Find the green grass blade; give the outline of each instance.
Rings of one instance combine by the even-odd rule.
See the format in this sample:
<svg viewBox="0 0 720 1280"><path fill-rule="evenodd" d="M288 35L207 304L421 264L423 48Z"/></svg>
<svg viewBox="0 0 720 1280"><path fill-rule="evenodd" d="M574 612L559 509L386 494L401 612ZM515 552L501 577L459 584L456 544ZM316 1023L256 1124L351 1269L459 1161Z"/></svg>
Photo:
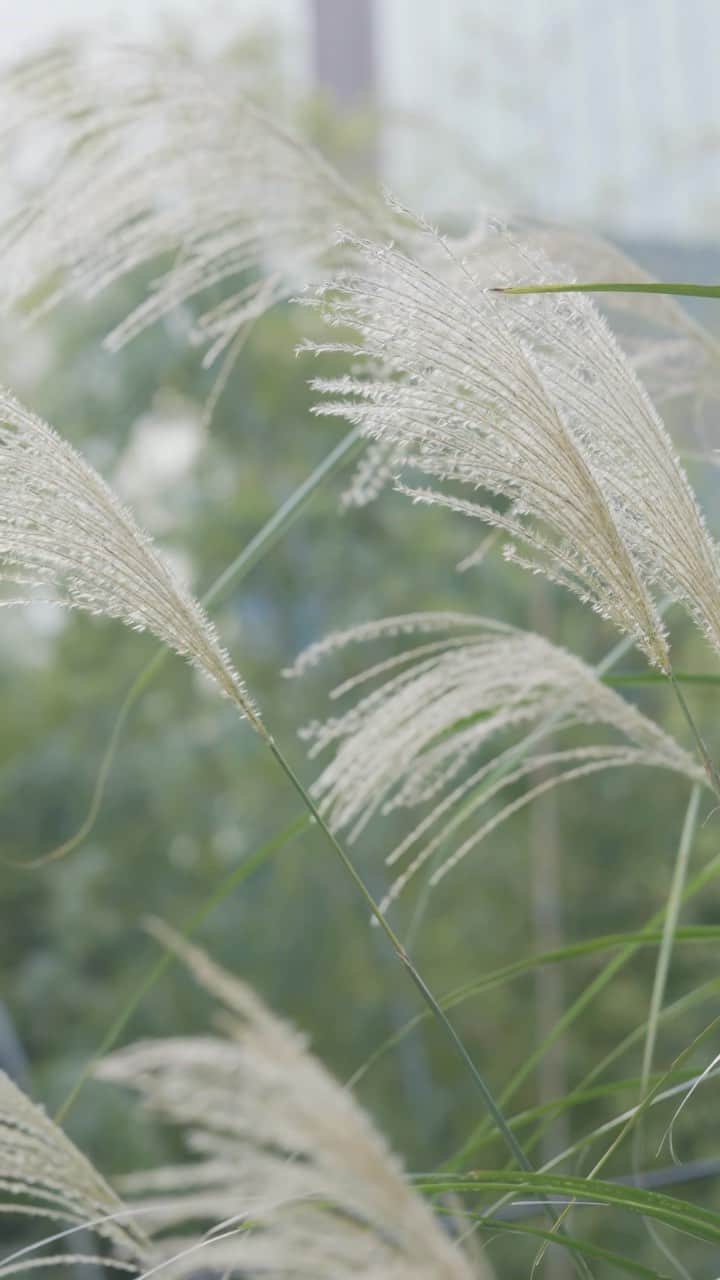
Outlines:
<svg viewBox="0 0 720 1280"><path fill-rule="evenodd" d="M112 1049L132 1016L144 998L177 957L167 947L163 947L160 956L141 982L130 995L94 1052L85 1065L55 1114L56 1123L61 1124L68 1114L100 1059ZM188 920L177 931L181 937L188 938L227 895L249 875L310 825L310 818L301 812L277 834L266 841L243 859L239 866L233 869L201 904Z"/></svg>
<svg viewBox="0 0 720 1280"><path fill-rule="evenodd" d="M640 1076L595 1085L593 1081L599 1078L608 1067L644 1037L647 1030L647 1020L644 1020L589 1071L573 1090L564 1096L547 1104L543 1107L538 1106L511 1116L508 1122L513 1126L523 1124L525 1119L541 1116L544 1110L551 1116L586 1100L591 1101L597 1098L610 1097L627 1089L637 1091L640 1085ZM715 1001L720 990L720 979L712 979L662 1009L659 1020L663 1023L678 1017L708 1000ZM526 1151L532 1151L541 1138L546 1126L543 1121L524 1143ZM695 1078L697 1073L679 1071L670 1078L670 1087ZM583 1138L577 1149L582 1150L605 1131L607 1126L603 1125ZM489 1133L480 1146L494 1141L494 1135ZM652 1078L652 1084L661 1077L657 1076Z"/></svg>
<svg viewBox="0 0 720 1280"><path fill-rule="evenodd" d="M641 1094L646 1093L648 1081L650 1077L657 1038L658 1022L664 999L673 946L677 931L677 923L684 892L690 853L697 826L701 790L699 784L695 784L692 788L679 844L667 902L661 942L658 952L650 1004L641 1073Z"/></svg>
<svg viewBox="0 0 720 1280"><path fill-rule="evenodd" d="M607 1262L623 1272L649 1280L668 1280L667 1276L626 1256L565 1234L562 1238L562 1246L582 1255L587 1259ZM535 1226L528 1225L489 1216L477 1217L478 1226L483 1230L490 1230L513 1234L520 1234L532 1237L557 1245L559 1240L554 1233Z"/></svg>
<svg viewBox="0 0 720 1280"><path fill-rule="evenodd" d="M242 581L289 530L309 504L323 483L342 468L357 453L363 442L358 428L349 432L275 512L237 556L220 574L201 598L203 605L208 606L218 601L229 587ZM168 649L160 648L139 673L128 690L116 716L112 731L100 763L87 812L78 829L66 840L45 854L31 860L17 861L4 858L0 860L19 869L32 870L64 857L80 845L92 831L101 808L108 780L123 731L133 707L169 657Z"/></svg>
<svg viewBox="0 0 720 1280"><path fill-rule="evenodd" d="M655 946L661 941L661 932L648 926L641 930L599 936L544 953L537 954L495 969L448 992L441 999L442 1008L449 1010L501 985L534 972L540 966L568 961L620 948ZM380 1044L356 1070L347 1082L349 1088L354 1088L380 1060L429 1017L426 1012L420 1012ZM676 941L698 943L716 941L720 936L720 926L698 925L679 928L676 932ZM716 874L720 871L720 855L711 866ZM706 882L704 876L695 888L696 893Z"/></svg>
<svg viewBox="0 0 720 1280"><path fill-rule="evenodd" d="M311 501L322 484L347 464L364 443L359 428L354 428L340 442L318 465L308 477L292 493L213 583L201 599L203 605L208 606L216 602L231 585L237 585L264 557L289 530Z"/></svg>
<svg viewBox="0 0 720 1280"><path fill-rule="evenodd" d="M603 677L603 682L614 687L628 687L648 685L667 685L667 678L664 673L649 671L645 672L619 672ZM703 686L715 686L720 685L720 674L705 672L700 673L674 672L677 683L686 684L697 684Z"/></svg>
<svg viewBox="0 0 720 1280"><path fill-rule="evenodd" d="M520 1145L508 1125L487 1083L446 1014L412 962L399 939L385 918L343 847L335 836L289 762L273 739L269 736L267 742L273 756L288 780L305 804L308 810L363 898L373 917L383 931L393 950L418 990L430 1013L440 1025L469 1072L491 1118L505 1142L513 1158L522 1169L532 1168Z"/></svg>
<svg viewBox="0 0 720 1280"><path fill-rule="evenodd" d="M608 962L568 1008L551 1031L531 1053L500 1095L500 1105L504 1106L516 1093L547 1050L576 1020L608 984L614 975L622 969L636 953L640 944L630 943ZM683 902L691 897L720 870L720 854L704 868L688 884L682 895ZM485 1133L486 1126L482 1125L471 1135L461 1149L448 1163L448 1167L454 1167L465 1162L472 1154L476 1140ZM650 930L662 926L665 916L665 906L648 921L646 928Z"/></svg>
<svg viewBox="0 0 720 1280"><path fill-rule="evenodd" d="M585 1203L615 1207L633 1214L649 1217L688 1235L720 1246L720 1215L691 1202L627 1184L545 1172L530 1174L514 1171L489 1171L475 1170L471 1174L442 1176L430 1175L414 1179L425 1194L469 1193L476 1194L480 1190L521 1193L534 1193L545 1198L557 1196L576 1201L578 1209ZM537 1205L540 1212L544 1206L544 1200Z"/></svg>
<svg viewBox="0 0 720 1280"><path fill-rule="evenodd" d="M578 292L587 293L616 293L669 295L720 299L720 285L716 284L707 285L682 282L635 282L591 282L551 283L491 287L490 292L506 294L549 294Z"/></svg>

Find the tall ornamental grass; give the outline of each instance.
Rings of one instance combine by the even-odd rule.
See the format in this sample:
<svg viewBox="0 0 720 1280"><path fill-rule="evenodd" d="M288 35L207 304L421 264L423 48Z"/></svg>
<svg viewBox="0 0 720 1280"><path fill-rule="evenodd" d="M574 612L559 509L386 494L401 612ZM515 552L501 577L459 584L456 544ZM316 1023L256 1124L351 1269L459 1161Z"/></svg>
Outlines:
<svg viewBox="0 0 720 1280"><path fill-rule="evenodd" d="M682 609L705 641L710 683L720 647L720 552L660 414L667 400L711 399L718 384L718 345L672 298L651 298L653 282L618 250L587 235L483 217L463 235L446 236L389 196L353 187L284 122L241 94L222 67L210 73L187 57L118 48L63 48L14 70L2 83L2 141L9 172L21 148L50 147L49 171L8 192L0 240L4 303L36 323L67 294L90 299L142 267L155 272L152 286L105 339L115 350L179 307L193 308L192 338L216 372L218 395L254 321L282 299L310 308L301 348L320 413L349 423L347 436L220 577L215 592L240 579L297 520L318 486L356 454L345 504L367 504L385 487L467 517L467 610L382 616L318 639L276 678L297 680L342 652L351 667L309 724L298 726L308 759L296 767L243 675L242 645L232 659L206 613L90 462L7 390L0 393L0 575L3 607L39 600L107 617L155 637L163 649L133 685L100 772L86 835L99 806L124 716L157 672L165 649L187 660L238 711L238 734L253 733L282 787L292 787L339 874L348 876L376 927L476 1089L462 1149L439 1169L409 1175L352 1094L314 1056L305 1039L202 951L155 923L164 956L111 1028L54 1119L0 1075L0 1179L4 1212L39 1223L38 1237L0 1258L0 1277L97 1265L132 1276L301 1277L395 1280L492 1275L492 1240L507 1232L531 1238L541 1259L582 1274L681 1275L688 1237L720 1246L720 1213L672 1189L656 1191L639 1164L646 1116L659 1106L672 1139L675 1113L699 1105L698 1088L714 1070L713 1024L658 1073L655 1051L675 942L718 937L716 926L681 926L679 910L717 871L716 861L689 878L689 861L697 823L720 799L714 742L705 743L682 692L688 673L675 670L673 628ZM431 891L465 860L490 856L493 830L558 786L586 778L599 787L607 770L680 778L688 797L667 904L634 933L577 943L573 953L612 953L589 987L567 1006L553 1035L560 1035L642 946L655 949L634 1105L541 1165L536 1153L547 1114L512 1112L513 1098L546 1044L507 1081L470 1051L453 1020L452 1007L543 963L514 961L466 988L440 995L427 956L421 974L411 946ZM61 1126L91 1074L129 1090L126 1107L142 1105L181 1135L177 1163L129 1172L115 1191L70 1142ZM543 636L477 612L485 556L494 556L567 590L616 631L616 647L594 665ZM116 1047L132 1010L173 957L180 960L216 1003L213 1031ZM614 664L634 648L648 665L639 679L671 688L684 718L682 742L612 686ZM606 320L586 290L561 286L602 274L620 276ZM371 822L380 842L389 817L405 826L366 867L359 838ZM626 1219L640 1218L657 1245L638 1258L626 1249ZM417 907L410 938L395 923L395 900L414 893ZM597 1088L594 1074L553 1103L557 1115ZM624 1151L632 1175L616 1182L604 1168L615 1151ZM381 901L369 888L384 857L388 880ZM611 327L618 308L632 319L631 341ZM606 1226L600 1239L585 1228L600 1205ZM386 638L402 639L391 655L367 656Z"/></svg>

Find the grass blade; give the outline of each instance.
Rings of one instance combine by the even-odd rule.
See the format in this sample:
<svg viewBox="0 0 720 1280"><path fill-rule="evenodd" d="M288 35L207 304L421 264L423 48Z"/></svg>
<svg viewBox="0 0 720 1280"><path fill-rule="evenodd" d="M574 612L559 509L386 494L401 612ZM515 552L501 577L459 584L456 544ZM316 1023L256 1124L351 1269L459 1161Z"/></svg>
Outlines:
<svg viewBox="0 0 720 1280"><path fill-rule="evenodd" d="M339 471L359 449L363 442L359 430L355 429L349 432L275 512L237 556L220 574L201 598L203 606L215 603L231 585L238 585L289 530L308 505L324 481ZM132 710L140 697L161 669L168 657L168 649L160 648L139 673L128 690L116 716L111 734L101 760L86 816L74 834L45 854L31 860L15 860L2 857L2 862L21 870L34 870L64 857L80 845L92 831L101 808L107 784L122 733Z"/></svg>
<svg viewBox="0 0 720 1280"><path fill-rule="evenodd" d="M131 994L79 1075L55 1114L54 1119L59 1125L64 1121L99 1060L113 1048L128 1022L144 998L176 958L173 951L164 946L160 956L139 985ZM302 812L277 834L263 843L228 874L177 932L184 939L189 938L212 911L244 879L310 825L310 819Z"/></svg>
<svg viewBox="0 0 720 1280"><path fill-rule="evenodd" d="M627 293L669 295L720 299L720 284L707 285L679 282L636 282L570 282L501 286L491 287L490 292L506 294L549 294L578 292L589 293Z"/></svg>

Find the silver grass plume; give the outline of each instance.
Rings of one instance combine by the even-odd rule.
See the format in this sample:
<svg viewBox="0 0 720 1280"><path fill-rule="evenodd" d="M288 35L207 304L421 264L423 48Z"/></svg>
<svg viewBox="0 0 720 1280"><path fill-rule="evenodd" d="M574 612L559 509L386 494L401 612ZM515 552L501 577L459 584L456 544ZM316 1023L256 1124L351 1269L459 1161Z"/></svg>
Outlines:
<svg viewBox="0 0 720 1280"><path fill-rule="evenodd" d="M300 675L328 655L347 646L405 634L419 641L347 678L330 693L331 700L356 699L348 709L303 730L312 757L333 752L314 785L314 794L331 825L355 840L373 816L404 809L425 811L418 824L385 859L397 876L381 907L385 909L432 858L431 885L437 883L510 815L553 786L611 768L643 766L672 770L698 783L705 780L701 768L668 734L605 684L581 660L539 636L490 619L461 614L431 613L395 617L336 633L306 650L287 674ZM612 729L615 740L605 744L552 748L541 740L581 726ZM499 752L495 741L518 729L528 733L527 749L518 750L517 741ZM521 780L531 785L519 798L507 799ZM532 774L551 773L533 786ZM480 822L485 805L491 813Z"/></svg>
<svg viewBox="0 0 720 1280"><path fill-rule="evenodd" d="M475 1272L426 1204L411 1188L399 1163L366 1114L309 1050L305 1038L263 1004L251 988L214 964L203 952L162 928L161 939L171 945L218 1004L218 1034L143 1042L112 1054L97 1070L100 1077L138 1090L147 1109L180 1129L192 1160L123 1178L123 1190L152 1223L158 1256L178 1260L161 1274L181 1278L200 1265L247 1275L312 1276L314 1280L342 1280L360 1276L370 1280L469 1280ZM190 1224L206 1226L202 1235L183 1234Z"/></svg>
<svg viewBox="0 0 720 1280"><path fill-rule="evenodd" d="M10 190L11 205L0 228L0 258L4 271L4 297L9 303L43 311L70 292L91 298L140 267L159 267L148 294L109 336L106 345L116 350L177 306L199 299L192 337L206 347L206 366L225 352L230 359L247 325L280 298L310 280L333 247L339 222L365 234L391 234L397 224L382 201L354 190L311 146L242 93L243 67L159 49L104 45L59 47L6 73L0 86L0 139L9 172L13 155L52 145L52 164L25 189ZM224 299L203 300L203 295L224 284Z"/></svg>
<svg viewBox="0 0 720 1280"><path fill-rule="evenodd" d="M700 428L705 405L720 401L720 343L714 335L694 319L684 305L673 296L624 293L594 295L595 305L639 324L628 332L620 331L617 336L656 404L682 399L690 402L695 408L696 427ZM551 263L556 279L567 279L653 283L657 279L615 245L597 236L564 228L536 225L523 230L523 237L529 245L545 254ZM472 256L472 246L468 242L468 256Z"/></svg>
<svg viewBox="0 0 720 1280"><path fill-rule="evenodd" d="M350 239L356 262L306 301L319 308L330 326L343 329L343 340L303 344L313 352L342 351L367 360L367 373L315 379L313 385L327 396L316 412L345 417L371 437L403 453L408 467L417 467L433 478L507 499L506 509L449 492L403 486L416 500L439 503L481 519L512 535L506 552L519 563L564 585L637 642L652 664L668 673L670 664L666 634L652 596L656 587L683 603L714 647L720 652L720 568L718 556L668 436L634 372L592 302L580 295L505 297L487 291L494 285L545 276L548 263L498 229L476 272L443 241L432 236L442 267L386 244Z"/></svg>
<svg viewBox="0 0 720 1280"><path fill-rule="evenodd" d="M188 660L226 694L259 731L264 732L259 717L240 678L218 640L214 627L198 604L176 580L151 543L96 471L55 431L0 388L0 581L21 589L21 599L0 598L0 606L25 602L37 588L49 590L58 604L118 619L137 630L146 630Z"/></svg>
<svg viewBox="0 0 720 1280"><path fill-rule="evenodd" d="M0 1277L17 1275L22 1272L85 1262L101 1262L104 1266L136 1276L139 1269L138 1262L149 1255L149 1243L114 1192L95 1169L39 1106L35 1104L0 1070L0 1188L5 1197L0 1212L25 1218L39 1219L55 1224L52 1235L63 1236L63 1228L83 1228L91 1222L96 1232L113 1247L114 1256L99 1260L73 1249L74 1232L66 1236L71 1248L50 1256L32 1247L18 1252L15 1260L0 1257Z"/></svg>
<svg viewBox="0 0 720 1280"><path fill-rule="evenodd" d="M630 321L614 331L635 372L642 378L656 405L679 399L688 400L694 409L693 424L697 442L704 447L714 443L704 419L706 406L720 400L720 342L690 315L675 297L614 293L594 296L595 305ZM513 230L531 254L544 256L547 274L555 280L614 280L651 283L655 278L615 245L589 233L533 221L512 219ZM478 278L507 264L508 244L498 236L497 217L479 214L470 232L458 238L446 237L452 258L463 260ZM361 505L375 498L402 467L402 449L377 441L369 445L344 500L346 505ZM426 239L424 247L415 242L415 249L431 256L427 264L442 272L444 255ZM720 466L720 451L711 449L702 458ZM461 567L477 563L472 556ZM405 209L405 224L412 219Z"/></svg>

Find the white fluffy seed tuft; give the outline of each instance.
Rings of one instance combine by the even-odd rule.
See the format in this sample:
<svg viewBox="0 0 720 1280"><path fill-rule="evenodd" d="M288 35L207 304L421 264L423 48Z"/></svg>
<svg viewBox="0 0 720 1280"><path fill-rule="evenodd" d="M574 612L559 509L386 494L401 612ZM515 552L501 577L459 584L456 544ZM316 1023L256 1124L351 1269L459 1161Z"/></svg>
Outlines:
<svg viewBox="0 0 720 1280"><path fill-rule="evenodd" d="M118 619L136 630L149 632L186 659L219 687L260 730L261 723L243 684L219 642L215 629L197 602L178 583L145 534L94 469L48 425L27 410L7 392L0 390L0 581L21 589L21 599L0 599L2 605L26 602L38 588L52 593L55 603Z"/></svg>
<svg viewBox="0 0 720 1280"><path fill-rule="evenodd" d="M698 783L705 780L701 769L676 741L603 682L582 661L540 637L481 617L438 614L433 628L432 615L409 615L336 633L300 656L290 674L300 674L322 657L353 643L416 632L422 640L345 679L329 696L333 699L357 698L348 709L302 730L312 756L333 752L314 785L314 794L331 824L355 841L373 816L401 809L425 809L423 818L387 859L388 866L403 866L382 907L388 907L420 869L433 860L431 882L436 883L511 814L554 785L603 770L637 765L672 770ZM582 726L612 730L610 742L551 750L546 739ZM518 729L529 735L524 741L487 755L497 740ZM524 780L531 785L518 799L508 799L512 786ZM532 774L551 770L551 776L533 785ZM488 805L491 815L479 824L478 815Z"/></svg>
<svg viewBox="0 0 720 1280"><path fill-rule="evenodd" d="M137 1261L147 1257L149 1244L117 1196L91 1164L48 1117L42 1108L35 1104L0 1070L0 1186L13 1203L3 1204L1 1209L54 1224L54 1231L62 1232L63 1227L83 1229L87 1223L95 1223L94 1231L113 1246L115 1257L105 1264L133 1276L138 1274ZM74 1261L92 1263L100 1260L78 1253L73 1242L82 1238L73 1234L68 1238L74 1246L63 1256L51 1257L34 1247L20 1251L15 1262L0 1259L0 1276L15 1276L22 1272L42 1269L45 1275L48 1265L72 1265Z"/></svg>
<svg viewBox="0 0 720 1280"><path fill-rule="evenodd" d="M415 500L441 504L494 525L510 537L508 554L518 563L568 587L640 646L652 664L667 672L670 665L667 637L652 596L657 588L683 603L714 647L720 651L720 560L665 430L630 365L593 304L581 295L501 296L489 286L544 277L548 262L498 229L472 266L428 231L429 247L419 258L388 245L349 238L356 262L306 301L320 310L330 326L344 330L341 343L304 344L317 353L348 349L365 361L365 372L313 381L326 397L316 411L344 417L412 467L451 487L440 489L400 484ZM483 491L487 498L463 495L462 488Z"/></svg>
<svg viewBox="0 0 720 1280"><path fill-rule="evenodd" d="M161 934L217 1002L220 1034L142 1042L114 1054L98 1069L101 1077L138 1091L147 1110L178 1128L192 1158L188 1162L132 1175L121 1182L126 1195L148 1216L159 1256L170 1260L196 1248L195 1263L223 1271L346 1280L360 1275L370 1280L465 1280L478 1274L407 1181L400 1164L365 1113L308 1048L304 1037L271 1012L248 986L215 965L204 953L162 928ZM196 1237L182 1234L191 1223ZM187 1274L170 1266L167 1275Z"/></svg>

